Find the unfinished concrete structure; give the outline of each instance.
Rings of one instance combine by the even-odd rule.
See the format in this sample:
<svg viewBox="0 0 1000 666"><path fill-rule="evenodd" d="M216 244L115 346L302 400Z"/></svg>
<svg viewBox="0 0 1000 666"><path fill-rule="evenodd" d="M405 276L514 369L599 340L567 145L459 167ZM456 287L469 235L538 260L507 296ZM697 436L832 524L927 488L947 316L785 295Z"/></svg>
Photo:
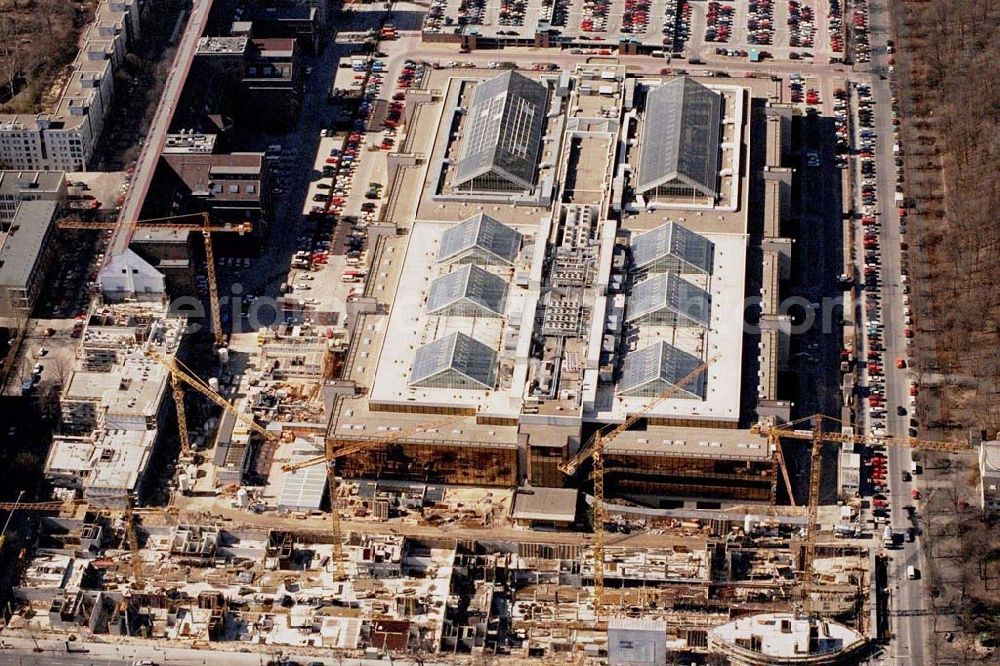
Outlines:
<svg viewBox="0 0 1000 666"><path fill-rule="evenodd" d="M344 378L358 386L358 395L339 398L328 433L332 446L391 437L393 446L375 446L337 460L337 472L346 476L464 484L560 486L567 482L557 468L584 444L593 424L615 423L647 409L651 400L672 385L678 392L649 409L645 429L608 446L609 491L658 506L768 502L775 496L775 452L746 429L757 411L752 394L776 401L775 391L756 392L757 377L747 376L741 309L748 275L761 269L747 262L749 179L742 177L751 151L765 149L750 142L750 100L759 93L751 83L634 80L617 66L581 65L573 73L531 75L550 88L538 185L551 178L552 204L537 213L483 204L442 196L436 166L427 169L416 217L403 236L386 239L384 259L393 258L377 300L384 310L361 317L346 357ZM651 130L658 105L637 108L635 95L668 95L679 119L676 136L684 136L685 108L704 96L714 110L697 121L706 128L702 181L712 181L710 196L661 196L655 201L627 200L628 178L642 159L631 139ZM457 158L454 122L469 123L471 118L448 118L452 100L472 100L483 79L441 71L433 81L440 86L441 122L430 153L443 155L445 172ZM712 366L688 386L675 386L680 379L711 357ZM767 368L778 351L769 336L758 349ZM765 275L766 290L776 293L779 273ZM465 460L479 460L470 471ZM681 163L674 171L692 172Z"/></svg>
<svg viewBox="0 0 1000 666"><path fill-rule="evenodd" d="M836 664L856 663L859 651L865 646L865 640L858 632L832 621L786 614L768 614L742 618L714 629L709 634L709 644L735 664L743 666L765 666L773 664L807 664L821 666Z"/></svg>
<svg viewBox="0 0 1000 666"><path fill-rule="evenodd" d="M166 419L174 412L168 395L169 370L145 353L150 349L166 358L173 358L180 349L186 329L186 319L169 314L166 305L134 303L98 304L83 324L80 354L62 391L60 431L53 439L45 465L45 475L61 496L82 496L94 502L104 502L123 507L126 493L142 493L151 457Z"/></svg>

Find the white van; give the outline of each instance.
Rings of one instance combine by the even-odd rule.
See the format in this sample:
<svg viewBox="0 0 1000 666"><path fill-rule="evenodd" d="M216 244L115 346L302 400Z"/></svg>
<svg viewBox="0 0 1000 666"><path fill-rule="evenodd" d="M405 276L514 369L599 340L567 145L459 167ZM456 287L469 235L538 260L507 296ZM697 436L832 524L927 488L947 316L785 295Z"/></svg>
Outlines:
<svg viewBox="0 0 1000 666"><path fill-rule="evenodd" d="M907 567L906 574L908 580L914 580L918 578L918 570L913 566L911 565Z"/></svg>

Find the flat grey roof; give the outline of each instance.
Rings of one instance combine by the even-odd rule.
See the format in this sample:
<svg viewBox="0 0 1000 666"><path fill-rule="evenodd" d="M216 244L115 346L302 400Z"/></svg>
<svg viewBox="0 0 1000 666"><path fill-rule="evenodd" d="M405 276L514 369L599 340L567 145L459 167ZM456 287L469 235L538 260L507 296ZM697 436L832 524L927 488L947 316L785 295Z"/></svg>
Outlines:
<svg viewBox="0 0 1000 666"><path fill-rule="evenodd" d="M59 171L28 171L6 170L0 172L0 195L14 195L18 193L53 192L60 188L65 177L65 172Z"/></svg>
<svg viewBox="0 0 1000 666"><path fill-rule="evenodd" d="M4 237L0 246L0 285L19 288L26 285L34 268L50 226L53 224L59 204L53 201L25 201L19 205L8 234Z"/></svg>
<svg viewBox="0 0 1000 666"><path fill-rule="evenodd" d="M574 522L576 517L578 491L574 489L533 487L519 489L515 496L512 517L516 520L528 520L566 522Z"/></svg>
<svg viewBox="0 0 1000 666"><path fill-rule="evenodd" d="M719 159L722 96L690 78L680 77L653 89L646 95L645 127L639 163L636 191L640 194L673 181L679 181L710 197L716 197Z"/></svg>

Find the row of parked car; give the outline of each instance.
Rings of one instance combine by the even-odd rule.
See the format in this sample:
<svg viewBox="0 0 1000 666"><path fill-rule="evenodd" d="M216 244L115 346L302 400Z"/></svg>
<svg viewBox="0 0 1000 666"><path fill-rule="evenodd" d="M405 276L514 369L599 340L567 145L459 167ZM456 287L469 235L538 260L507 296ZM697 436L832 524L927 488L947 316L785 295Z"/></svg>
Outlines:
<svg viewBox="0 0 1000 666"><path fill-rule="evenodd" d="M690 3L686 0L665 0L665 18L662 30L664 49L678 54L683 51L685 45L690 37L692 9Z"/></svg>
<svg viewBox="0 0 1000 666"><path fill-rule="evenodd" d="M624 0L624 8L622 19L621 31L628 34L645 34L648 28L649 20L650 0Z"/></svg>
<svg viewBox="0 0 1000 666"><path fill-rule="evenodd" d="M830 0L827 16L827 29L830 41L831 49L835 54L843 54L843 25L842 4L843 0Z"/></svg>
<svg viewBox="0 0 1000 666"><path fill-rule="evenodd" d="M487 5L486 0L461 0L457 12L459 24L470 25L483 25L485 22Z"/></svg>
<svg viewBox="0 0 1000 666"><path fill-rule="evenodd" d="M833 106L836 141L836 166L843 169L848 166L848 158L846 157L849 152L851 144L849 133L848 112L848 91L839 87L833 91Z"/></svg>
<svg viewBox="0 0 1000 666"><path fill-rule="evenodd" d="M500 25L509 26L523 26L527 4L525 0L501 0L501 4L499 14L499 21Z"/></svg>
<svg viewBox="0 0 1000 666"><path fill-rule="evenodd" d="M428 32L432 33L441 31L443 27L447 25L445 19L445 13L447 6L447 0L432 0L426 11L422 28L422 32Z"/></svg>
<svg viewBox="0 0 1000 666"><path fill-rule="evenodd" d="M747 22L747 43L761 45L773 45L774 33L774 11L773 0L750 0Z"/></svg>
<svg viewBox="0 0 1000 666"><path fill-rule="evenodd" d="M853 25L854 29L854 61L860 63L866 63L870 61L871 57L868 23L868 6L866 0L856 0L854 7Z"/></svg>
<svg viewBox="0 0 1000 666"><path fill-rule="evenodd" d="M789 45L793 47L810 48L814 46L815 35L814 12L812 7L798 0L789 0L788 5L789 15L787 22L789 29Z"/></svg>
<svg viewBox="0 0 1000 666"><path fill-rule="evenodd" d="M542 0L539 16L539 22L547 22L554 27L564 27L567 25L569 13L569 0Z"/></svg>
<svg viewBox="0 0 1000 666"><path fill-rule="evenodd" d="M796 103L800 103L804 102L809 105L818 105L820 102L818 89L812 88L806 89L806 82L804 77L799 74L789 74L790 98L791 102Z"/></svg>
<svg viewBox="0 0 1000 666"><path fill-rule="evenodd" d="M744 49L737 49L718 47L715 50L716 55L719 55L733 57L746 58L748 55L748 51Z"/></svg>
<svg viewBox="0 0 1000 666"><path fill-rule="evenodd" d="M873 117L874 100L869 85L856 84L858 119L856 153L859 163L859 184L861 203L861 221L863 230L866 330L867 353L865 357L867 378L869 427L874 435L884 435L887 409L885 387L885 355L882 298L882 257L880 243L882 224L878 210L877 165L874 154L876 138ZM910 290L904 261L899 278L902 286L904 311L904 335L909 347L914 336L909 297ZM908 359L901 357L892 361L897 369L908 368ZM915 383L910 385L910 406L914 405L917 389ZM898 416L907 416L907 406L897 405L895 409ZM916 436L917 421L910 417L910 436ZM901 244L901 251L906 252L905 239ZM901 232L906 222L901 220Z"/></svg>
<svg viewBox="0 0 1000 666"><path fill-rule="evenodd" d="M705 38L705 42L714 42L725 43L729 42L732 34L735 9L733 5L719 3L714 1L709 2L707 8Z"/></svg>
<svg viewBox="0 0 1000 666"><path fill-rule="evenodd" d="M864 268L865 350L862 367L867 379L867 408L868 426L871 434L884 435L887 414L884 359L885 352L884 327L882 320L882 275L880 239L882 228L877 206L878 202L875 175L875 163L872 159L868 176L862 175L858 182L861 200L861 221L864 234ZM857 106L857 137L855 145L855 153L864 159L863 151L869 151L869 157L873 157L874 128L873 101L869 86L856 86Z"/></svg>
<svg viewBox="0 0 1000 666"><path fill-rule="evenodd" d="M608 22L608 17L610 10L610 0L584 0L580 27L583 32L603 32L607 30Z"/></svg>

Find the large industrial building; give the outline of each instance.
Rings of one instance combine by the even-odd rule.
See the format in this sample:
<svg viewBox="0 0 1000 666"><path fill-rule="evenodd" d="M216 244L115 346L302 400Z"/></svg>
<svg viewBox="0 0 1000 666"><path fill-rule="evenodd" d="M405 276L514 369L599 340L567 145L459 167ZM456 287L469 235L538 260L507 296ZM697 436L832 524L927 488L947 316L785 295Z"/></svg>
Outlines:
<svg viewBox="0 0 1000 666"><path fill-rule="evenodd" d="M644 414L641 424L606 445L607 492L658 507L772 502L778 481L776 456L769 443L747 429L752 419L787 409L771 387L779 366L781 319L761 338L745 337L742 317L748 277L765 271L765 290L774 292L788 253L765 252L765 266L748 264L751 237L747 223L749 152L766 148L750 142L751 99L758 94L750 83L626 77L623 67L587 65L571 73L438 73L425 107L439 112L439 129L428 152L443 159L428 161L414 222L396 221L408 233L385 241L372 263L383 271L371 297L385 307L360 316L344 373L359 389L339 399L328 434L334 445L384 439L392 441L337 460L342 476L475 485L560 487L571 482L557 468L584 446L596 426ZM782 143L781 124L771 124L766 147ZM748 373L746 353L756 354L764 372Z"/></svg>

